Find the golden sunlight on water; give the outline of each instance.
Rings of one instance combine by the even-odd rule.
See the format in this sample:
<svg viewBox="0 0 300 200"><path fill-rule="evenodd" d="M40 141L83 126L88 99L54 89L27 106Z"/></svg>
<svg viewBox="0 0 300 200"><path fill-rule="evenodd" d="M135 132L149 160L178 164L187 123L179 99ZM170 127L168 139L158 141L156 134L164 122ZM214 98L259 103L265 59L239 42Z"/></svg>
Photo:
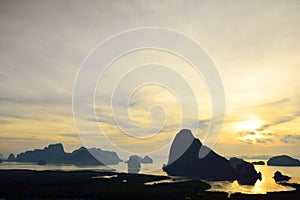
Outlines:
<svg viewBox="0 0 300 200"><path fill-rule="evenodd" d="M276 171L280 171L284 174L291 176L293 178L288 182L291 182L300 183L300 168L298 167L282 167L262 165L256 165L255 167L258 172L259 170L262 174L262 181L258 180L254 186L243 185L239 185L237 181L229 182L230 181L225 181L209 182L212 186L213 187L209 190L212 191L220 191L227 192L230 196L230 194L240 192L240 193L255 194L265 194L269 192L290 191L295 189L291 187L281 185L276 183L273 178L274 174ZM251 162L253 160L247 160Z"/></svg>

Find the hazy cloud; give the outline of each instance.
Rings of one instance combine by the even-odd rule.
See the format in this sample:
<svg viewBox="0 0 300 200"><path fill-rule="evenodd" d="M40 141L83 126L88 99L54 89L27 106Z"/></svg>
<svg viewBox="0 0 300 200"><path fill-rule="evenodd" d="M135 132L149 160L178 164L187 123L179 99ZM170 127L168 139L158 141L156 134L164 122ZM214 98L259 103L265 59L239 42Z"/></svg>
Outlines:
<svg viewBox="0 0 300 200"><path fill-rule="evenodd" d="M250 144L261 144L270 143L274 141L274 140L277 136L277 134L272 132L267 132L253 131L245 130L238 132L238 133L240 137L240 141L243 143Z"/></svg>
<svg viewBox="0 0 300 200"><path fill-rule="evenodd" d="M251 131L240 131L242 132L238 132L238 133L240 137L239 141L243 143L250 144L259 144L272 143L276 141L279 142L286 144L294 144L300 141L300 135L295 134L281 135L271 132L263 132L255 131L257 132ZM258 137L253 137L249 138L249 136L256 136Z"/></svg>
<svg viewBox="0 0 300 200"><path fill-rule="evenodd" d="M13 122L6 120L0 120L0 124L11 124Z"/></svg>
<svg viewBox="0 0 300 200"><path fill-rule="evenodd" d="M272 143L274 140L271 138L254 138L252 139L240 139L239 141L243 143L250 144L259 144Z"/></svg>
<svg viewBox="0 0 300 200"><path fill-rule="evenodd" d="M27 138L25 137L0 137L0 140L9 141L17 141L15 140L20 141L30 141L34 139L36 139L36 137L32 137L32 136Z"/></svg>
<svg viewBox="0 0 300 200"><path fill-rule="evenodd" d="M78 138L79 137L78 134L72 133L61 133L57 135L70 138Z"/></svg>
<svg viewBox="0 0 300 200"><path fill-rule="evenodd" d="M262 138L264 139L255 139L256 143L265 144L265 143L269 143L273 142L273 139L269 138L264 138L266 139Z"/></svg>
<svg viewBox="0 0 300 200"><path fill-rule="evenodd" d="M254 131L244 130L237 133L241 136L254 135L256 134Z"/></svg>
<svg viewBox="0 0 300 200"><path fill-rule="evenodd" d="M280 141L287 144L293 144L299 141L300 141L300 135L292 135L288 134L290 135L286 135L280 138Z"/></svg>
<svg viewBox="0 0 300 200"><path fill-rule="evenodd" d="M277 101L271 102L264 104L260 105L263 106L276 106L290 102L292 100L289 98L284 98L282 99Z"/></svg>
<svg viewBox="0 0 300 200"><path fill-rule="evenodd" d="M300 114L295 113L294 115L290 116L283 116L276 119L272 122L267 124L264 124L260 127L255 130L259 131L262 131L268 129L269 127L281 124L286 123L290 121L292 121L300 116L298 115Z"/></svg>

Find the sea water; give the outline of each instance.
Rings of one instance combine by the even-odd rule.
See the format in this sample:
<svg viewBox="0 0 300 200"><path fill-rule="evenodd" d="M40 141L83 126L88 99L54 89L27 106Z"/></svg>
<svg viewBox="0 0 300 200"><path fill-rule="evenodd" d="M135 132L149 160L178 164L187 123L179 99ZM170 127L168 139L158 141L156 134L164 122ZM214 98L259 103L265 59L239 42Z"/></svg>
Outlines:
<svg viewBox="0 0 300 200"><path fill-rule="evenodd" d="M281 173L292 177L289 183L296 183L300 184L300 167L283 167L275 166L259 165L255 165L255 170L262 172L262 180L260 181L258 180L254 186L240 185L235 181L231 182L227 181L207 181L213 187L208 191L219 191L226 192L230 194L238 192L250 194L265 194L266 192L270 192L287 191L294 190L294 188L286 186L281 185L276 183L273 178L275 172L278 171L283 172ZM35 163L9 162L4 162L0 164L0 169L18 169L41 170L53 170L72 171L81 170L104 171L120 171L127 172L127 164L121 162L118 166L119 170L115 170L115 165L107 166L82 166L61 164L61 165L56 164L38 165ZM161 175L167 175L162 169L163 164L164 164L166 159L161 158L155 158L153 164L141 164L141 168L140 173L146 174ZM251 162L255 160L253 160L246 160ZM266 159L262 161L266 163Z"/></svg>
<svg viewBox="0 0 300 200"><path fill-rule="evenodd" d="M296 190L293 188L288 186L284 186L276 183L273 178L275 172L278 171L282 172L282 174L292 177L288 182L291 183L296 183L300 184L300 167L285 167L275 166L259 165L255 165L255 167L256 171L260 171L262 174L262 180L257 180L257 181L254 186L243 185L239 185L237 181L230 182L228 181L211 181L207 182L213 187L208 191L223 191L228 193L229 194L240 192L240 193L253 194L265 194L268 192L272 192L287 191ZM251 162L257 160L247 160L245 161ZM267 160L262 160L266 163L267 163Z"/></svg>

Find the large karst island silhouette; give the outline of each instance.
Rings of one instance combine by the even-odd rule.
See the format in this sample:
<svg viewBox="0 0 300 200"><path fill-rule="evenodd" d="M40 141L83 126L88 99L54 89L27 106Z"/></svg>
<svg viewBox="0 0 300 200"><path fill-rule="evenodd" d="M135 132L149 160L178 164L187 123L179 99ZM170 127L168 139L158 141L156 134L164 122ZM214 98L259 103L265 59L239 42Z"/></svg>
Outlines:
<svg viewBox="0 0 300 200"><path fill-rule="evenodd" d="M168 175L177 176L182 176L196 178L206 180L237 180L241 184L254 185L259 178L261 181L261 173L256 171L252 164L241 159L236 160L234 159L228 160L202 144L200 140L194 137L191 131L187 129L183 129L176 135L174 139L170 150L169 159L167 165L163 165L163 169ZM199 152L202 147L209 153L201 159L199 156Z"/></svg>

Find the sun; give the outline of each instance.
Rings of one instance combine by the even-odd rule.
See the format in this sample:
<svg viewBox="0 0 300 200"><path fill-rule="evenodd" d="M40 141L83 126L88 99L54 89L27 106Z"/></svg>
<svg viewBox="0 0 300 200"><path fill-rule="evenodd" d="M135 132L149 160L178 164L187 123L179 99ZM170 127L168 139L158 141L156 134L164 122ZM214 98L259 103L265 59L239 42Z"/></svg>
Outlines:
<svg viewBox="0 0 300 200"><path fill-rule="evenodd" d="M260 127L262 124L262 120L247 120L249 121L245 121L239 122L237 124L237 129L242 130L246 130L253 131Z"/></svg>

